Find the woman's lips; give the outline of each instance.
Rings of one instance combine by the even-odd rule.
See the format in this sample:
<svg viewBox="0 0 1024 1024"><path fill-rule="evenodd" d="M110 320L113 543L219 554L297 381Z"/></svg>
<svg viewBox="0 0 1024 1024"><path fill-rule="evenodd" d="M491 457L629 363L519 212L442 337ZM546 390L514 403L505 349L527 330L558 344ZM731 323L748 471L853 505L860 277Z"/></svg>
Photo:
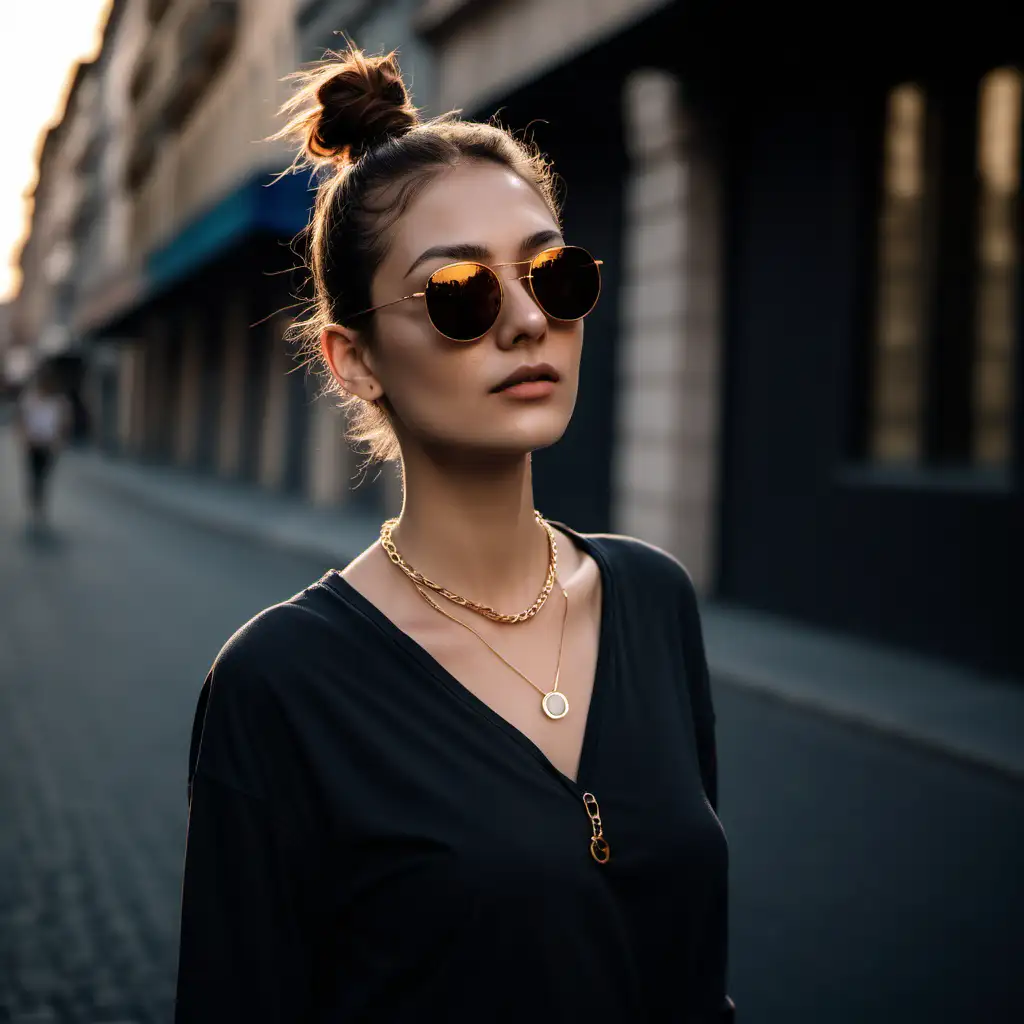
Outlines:
<svg viewBox="0 0 1024 1024"><path fill-rule="evenodd" d="M520 399L534 399L546 397L552 394L555 388L555 383L549 380L535 380L522 382L500 390L495 394Z"/></svg>

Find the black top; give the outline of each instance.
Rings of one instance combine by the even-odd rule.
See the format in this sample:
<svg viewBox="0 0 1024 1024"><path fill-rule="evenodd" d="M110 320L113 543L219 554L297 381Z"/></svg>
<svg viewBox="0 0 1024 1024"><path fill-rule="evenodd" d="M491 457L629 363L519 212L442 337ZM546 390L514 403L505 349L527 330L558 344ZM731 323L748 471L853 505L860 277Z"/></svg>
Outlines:
<svg viewBox="0 0 1024 1024"><path fill-rule="evenodd" d="M267 608L239 630L219 653L201 691L192 736L189 769L189 825L183 887L176 1020L179 1024L406 1024L413 1021L705 1024L732 1021L734 1007L726 993L728 844L717 814L715 723L695 593L687 571L665 551L626 536L581 534L554 523L598 562L603 586L599 652L577 783L561 772L531 740L477 697L334 570L286 602ZM591 855L592 824L581 795L588 790L598 802L611 860L601 865Z"/></svg>

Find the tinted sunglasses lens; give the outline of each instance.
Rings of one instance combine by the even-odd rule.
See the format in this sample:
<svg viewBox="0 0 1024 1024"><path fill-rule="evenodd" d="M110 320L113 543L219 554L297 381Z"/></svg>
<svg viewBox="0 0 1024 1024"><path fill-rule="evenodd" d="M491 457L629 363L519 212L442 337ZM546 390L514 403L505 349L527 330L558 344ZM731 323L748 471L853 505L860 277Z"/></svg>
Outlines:
<svg viewBox="0 0 1024 1024"><path fill-rule="evenodd" d="M570 321L579 319L588 314L597 302L601 286L599 266L587 250L578 247L568 246L544 251L534 260L531 279L535 297L548 316L558 320Z"/></svg>
<svg viewBox="0 0 1024 1024"><path fill-rule="evenodd" d="M501 290L499 280L489 268L474 263L459 263L436 271L429 279L426 289L427 311L435 328L451 340L462 341L474 340L487 333L497 320L501 304Z"/></svg>

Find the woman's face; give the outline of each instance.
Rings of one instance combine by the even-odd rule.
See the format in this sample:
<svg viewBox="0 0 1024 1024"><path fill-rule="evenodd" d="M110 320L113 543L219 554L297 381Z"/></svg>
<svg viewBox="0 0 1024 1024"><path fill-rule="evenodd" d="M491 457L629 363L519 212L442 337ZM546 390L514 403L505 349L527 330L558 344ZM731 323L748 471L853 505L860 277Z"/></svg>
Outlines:
<svg viewBox="0 0 1024 1024"><path fill-rule="evenodd" d="M576 400L584 323L549 320L535 302L526 281L516 280L530 269L526 263L496 268L504 293L498 320L486 335L474 342L452 342L431 326L424 299L408 299L375 312L375 345L364 356L370 373L394 410L396 431L406 453L410 444L455 455L507 454L518 455L555 443L567 428ZM435 178L417 195L392 229L390 247L371 284L371 304L380 305L424 289L431 272L463 258L491 265L525 260L564 241L553 217L536 191L514 172L490 163L467 161ZM533 396L494 389L520 366L545 363L555 370L558 379L546 394Z"/></svg>

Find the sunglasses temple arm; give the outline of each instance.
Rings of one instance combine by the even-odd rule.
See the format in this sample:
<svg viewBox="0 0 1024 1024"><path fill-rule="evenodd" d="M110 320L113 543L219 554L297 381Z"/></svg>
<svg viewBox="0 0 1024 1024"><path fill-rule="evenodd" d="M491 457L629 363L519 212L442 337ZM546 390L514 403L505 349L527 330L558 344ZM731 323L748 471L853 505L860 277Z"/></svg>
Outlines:
<svg viewBox="0 0 1024 1024"><path fill-rule="evenodd" d="M421 298L425 296L425 292L417 292L383 304L367 308L351 315L350 319L354 319L374 311L385 308L406 300L414 298Z"/></svg>

